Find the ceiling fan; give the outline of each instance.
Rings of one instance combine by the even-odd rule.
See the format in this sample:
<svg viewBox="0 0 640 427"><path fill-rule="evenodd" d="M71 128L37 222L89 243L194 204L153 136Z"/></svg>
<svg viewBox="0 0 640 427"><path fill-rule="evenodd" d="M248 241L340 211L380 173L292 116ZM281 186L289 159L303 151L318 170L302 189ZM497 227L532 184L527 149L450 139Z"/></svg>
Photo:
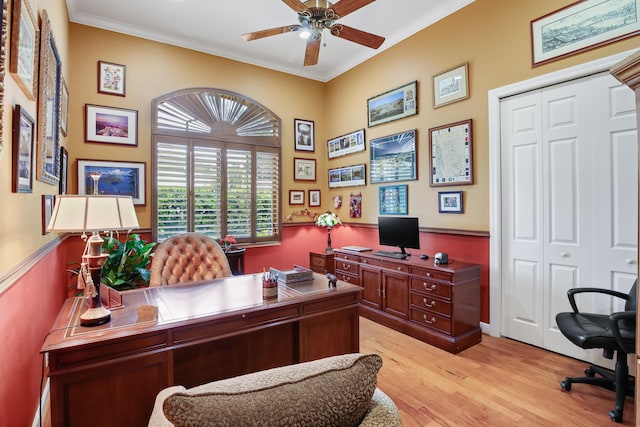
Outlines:
<svg viewBox="0 0 640 427"><path fill-rule="evenodd" d="M247 41L255 40L270 36L299 31L308 33L304 64L304 66L317 65L323 30L327 29L333 35L377 50L386 38L337 23L339 19L371 3L376 0L341 0L335 4L325 0L308 0L304 2L300 0L283 0L289 7L298 13L299 24L280 27L243 34L242 37Z"/></svg>

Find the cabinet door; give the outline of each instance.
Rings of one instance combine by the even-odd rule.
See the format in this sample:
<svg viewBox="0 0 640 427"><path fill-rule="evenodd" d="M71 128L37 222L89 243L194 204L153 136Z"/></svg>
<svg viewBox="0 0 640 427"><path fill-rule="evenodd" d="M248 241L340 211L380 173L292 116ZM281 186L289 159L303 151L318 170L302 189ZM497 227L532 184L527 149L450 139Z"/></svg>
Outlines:
<svg viewBox="0 0 640 427"><path fill-rule="evenodd" d="M381 269L374 267L360 265L360 286L364 287L361 303L377 309L381 309L382 297L382 280Z"/></svg>
<svg viewBox="0 0 640 427"><path fill-rule="evenodd" d="M382 273L383 285L383 292L382 307L383 311L401 318L406 319L408 318L409 308L409 276L405 274L400 274L386 271Z"/></svg>

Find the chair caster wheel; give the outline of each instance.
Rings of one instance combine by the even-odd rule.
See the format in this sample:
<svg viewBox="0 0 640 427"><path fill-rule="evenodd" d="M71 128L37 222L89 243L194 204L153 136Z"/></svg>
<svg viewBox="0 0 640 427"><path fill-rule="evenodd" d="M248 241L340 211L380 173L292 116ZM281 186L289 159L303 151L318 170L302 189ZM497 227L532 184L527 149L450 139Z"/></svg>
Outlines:
<svg viewBox="0 0 640 427"><path fill-rule="evenodd" d="M622 414L616 410L613 410L609 412L610 419L611 418L614 422L621 423L622 421Z"/></svg>
<svg viewBox="0 0 640 427"><path fill-rule="evenodd" d="M569 392L571 389L571 384L570 382L565 380L560 382L560 385L563 391Z"/></svg>

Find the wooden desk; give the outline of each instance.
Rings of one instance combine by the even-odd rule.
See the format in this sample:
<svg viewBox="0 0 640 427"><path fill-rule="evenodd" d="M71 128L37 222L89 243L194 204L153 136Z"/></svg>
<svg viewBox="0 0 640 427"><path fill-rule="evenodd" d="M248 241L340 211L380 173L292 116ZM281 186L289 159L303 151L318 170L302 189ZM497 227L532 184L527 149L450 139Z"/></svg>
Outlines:
<svg viewBox="0 0 640 427"><path fill-rule="evenodd" d="M162 388L176 384L189 387L215 380L274 367L335 355L359 351L359 331L358 308L362 288L339 281L336 289L329 289L325 276L316 274L313 281L287 286L280 285L278 299L268 303L262 299L261 274L240 276L203 283L141 289L125 292L123 298L125 308L113 311L111 323L95 327L79 327L79 316L85 311L82 298L70 298L64 304L40 351L49 354L52 426L146 426L153 407L155 396ZM137 307L146 304L157 305L159 315L157 321L137 322Z"/></svg>

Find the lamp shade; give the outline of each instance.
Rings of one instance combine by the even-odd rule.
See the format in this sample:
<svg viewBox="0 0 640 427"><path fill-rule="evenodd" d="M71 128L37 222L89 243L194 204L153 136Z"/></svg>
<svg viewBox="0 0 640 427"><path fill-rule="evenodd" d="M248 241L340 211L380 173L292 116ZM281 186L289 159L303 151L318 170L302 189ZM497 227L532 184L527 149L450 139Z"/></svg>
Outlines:
<svg viewBox="0 0 640 427"><path fill-rule="evenodd" d="M48 231L65 232L75 232L121 230L129 230L139 228L132 197L126 196L82 195L62 195L56 197L52 216L47 228Z"/></svg>

